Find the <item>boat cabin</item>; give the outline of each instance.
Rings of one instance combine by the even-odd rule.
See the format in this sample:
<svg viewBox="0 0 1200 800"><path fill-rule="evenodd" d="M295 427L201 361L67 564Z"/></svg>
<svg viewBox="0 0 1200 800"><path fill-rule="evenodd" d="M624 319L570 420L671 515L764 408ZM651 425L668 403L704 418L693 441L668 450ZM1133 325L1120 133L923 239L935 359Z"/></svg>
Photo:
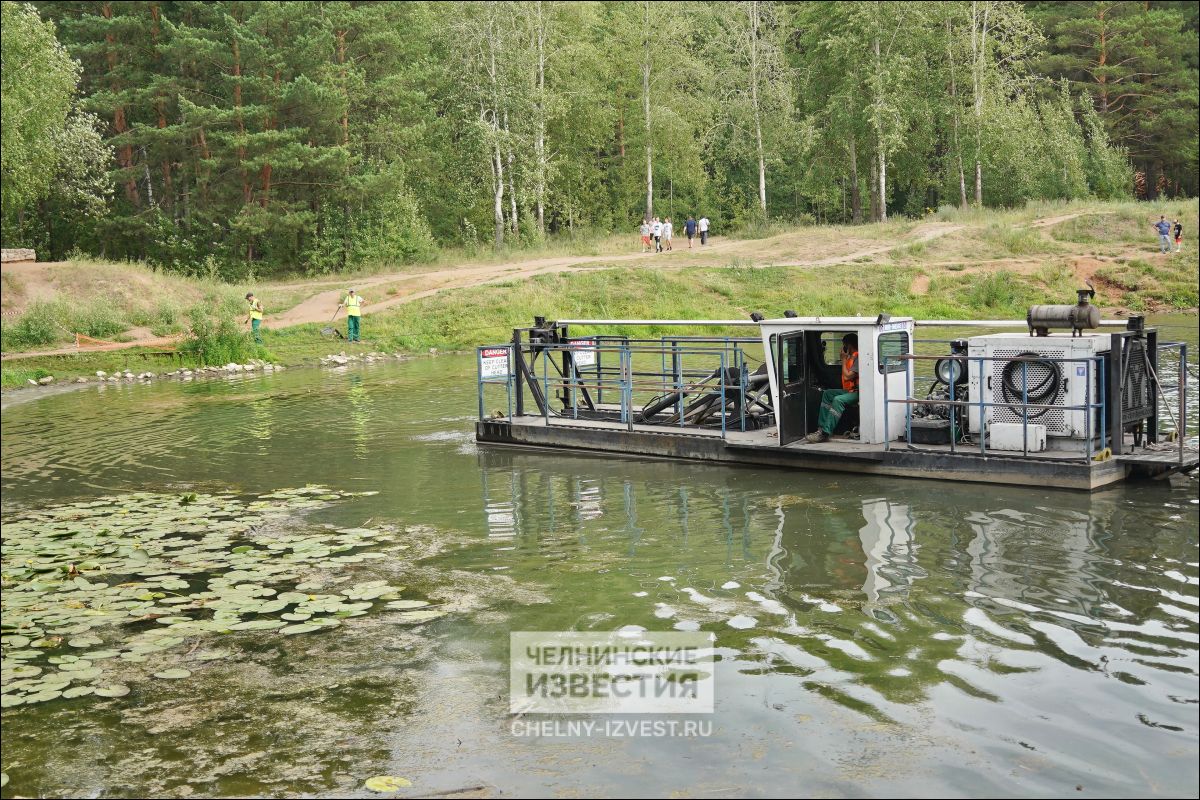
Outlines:
<svg viewBox="0 0 1200 800"><path fill-rule="evenodd" d="M912 352L914 321L910 318L881 317L800 317L766 320L759 322L764 350L772 361L768 373L780 445L785 446L817 430L817 423L823 390L841 388L841 354L844 337L849 334L856 336L859 356L859 403L846 410L834 434L857 431L858 440L865 443L884 443L889 431L900 431L904 425L905 408L895 404L885 411L885 382L889 397L903 398L911 382L912 362L899 358Z"/></svg>

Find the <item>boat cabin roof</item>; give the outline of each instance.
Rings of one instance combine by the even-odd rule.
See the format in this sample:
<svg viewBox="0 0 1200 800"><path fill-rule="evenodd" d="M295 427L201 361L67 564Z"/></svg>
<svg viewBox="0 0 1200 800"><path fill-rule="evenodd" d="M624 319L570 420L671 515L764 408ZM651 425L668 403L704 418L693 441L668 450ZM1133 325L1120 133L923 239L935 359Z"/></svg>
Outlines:
<svg viewBox="0 0 1200 800"><path fill-rule="evenodd" d="M888 330L910 328L914 320L910 317L881 317L850 316L845 317L823 316L812 317L795 317L764 320L759 323L763 329L780 330L812 329L843 330L850 328L878 328Z"/></svg>

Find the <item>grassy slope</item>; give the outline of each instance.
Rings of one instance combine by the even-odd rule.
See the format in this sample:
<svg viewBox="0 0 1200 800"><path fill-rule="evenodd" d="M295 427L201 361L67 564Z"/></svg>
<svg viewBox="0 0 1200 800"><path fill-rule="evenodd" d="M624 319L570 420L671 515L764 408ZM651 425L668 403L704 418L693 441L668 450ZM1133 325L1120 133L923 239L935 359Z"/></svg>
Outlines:
<svg viewBox="0 0 1200 800"><path fill-rule="evenodd" d="M1070 302L1083 277L1096 282L1101 306L1146 310L1193 309L1197 304L1197 260L1194 235L1185 240L1185 252L1166 258L1156 255L1150 223L1161 208L1137 203L1039 206L1008 212L947 210L938 216L967 228L934 241L899 246L882 255L828 267L754 267L788 248L788 238L760 247L755 240L713 259L725 265L674 270L642 266L542 276L441 293L364 318L365 350L461 349L505 339L513 326L528 324L535 314L556 318L725 318L746 316L753 310L776 316L789 307L806 314L874 314L881 311L931 318L1021 318L1030 302ZM204 297L215 297L237 310L246 288L156 274L131 264L103 269L80 263L73 269L106 277L62 276L78 287L70 303L57 303L58 323L67 328L98 305L127 323L169 331L183 326L182 307ZM133 351L37 359L3 365L3 386L13 386L47 373L63 378L104 369L164 369L174 361ZM319 335L320 324L266 332L266 346L282 363L301 363L326 352L354 348ZM845 235L868 241L889 242L915 227L914 221L902 220L882 225L816 231L831 240ZM311 293L310 282L259 285L274 308L285 308ZM1186 232L1198 230L1198 204L1194 201L1161 207L1162 213L1183 218ZM1073 213L1082 215L1042 229L1026 226L1033 219ZM561 254L570 247L560 244L524 257ZM12 324L5 321L6 341Z"/></svg>

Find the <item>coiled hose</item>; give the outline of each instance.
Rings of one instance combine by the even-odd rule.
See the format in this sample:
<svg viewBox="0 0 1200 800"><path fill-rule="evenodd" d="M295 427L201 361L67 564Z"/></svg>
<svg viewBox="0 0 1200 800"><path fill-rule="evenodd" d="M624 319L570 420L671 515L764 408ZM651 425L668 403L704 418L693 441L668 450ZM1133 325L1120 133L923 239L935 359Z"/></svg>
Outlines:
<svg viewBox="0 0 1200 800"><path fill-rule="evenodd" d="M1061 397L1063 379L1061 366L1058 362L1038 357L1042 354L1034 352L1025 352L1019 354L1015 359L1006 363L1001 374L1001 389L1005 401L1013 412L1028 419L1036 419L1044 415L1050 409L1044 408L1033 410L1022 408L1022 402L1040 405L1052 405ZM1023 387L1015 381L1024 372L1027 381L1030 370L1035 367L1041 367L1046 373L1036 384Z"/></svg>

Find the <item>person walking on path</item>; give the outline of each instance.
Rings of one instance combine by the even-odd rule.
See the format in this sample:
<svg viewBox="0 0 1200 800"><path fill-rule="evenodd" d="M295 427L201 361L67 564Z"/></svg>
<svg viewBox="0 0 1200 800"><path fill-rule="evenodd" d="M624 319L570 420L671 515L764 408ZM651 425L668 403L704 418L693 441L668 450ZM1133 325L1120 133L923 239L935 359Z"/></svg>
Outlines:
<svg viewBox="0 0 1200 800"><path fill-rule="evenodd" d="M347 317L347 338L349 342L361 342L360 333L360 327L361 309L365 302L353 289L349 289L347 294L338 307L346 309Z"/></svg>
<svg viewBox="0 0 1200 800"><path fill-rule="evenodd" d="M248 317L247 321L250 325L253 337L256 343L261 344L263 342L260 331L264 310L261 303L251 291L244 296L248 304Z"/></svg>
<svg viewBox="0 0 1200 800"><path fill-rule="evenodd" d="M1165 220L1165 216L1160 216L1160 220L1153 226L1159 234L1160 244L1160 251L1163 255L1171 251L1170 237L1171 229L1171 225Z"/></svg>
<svg viewBox="0 0 1200 800"><path fill-rule="evenodd" d="M685 229L688 240L689 249L692 249L693 243L697 228L697 223L693 216L690 214L685 223Z"/></svg>
<svg viewBox="0 0 1200 800"><path fill-rule="evenodd" d="M653 237L654 241L655 252L662 253L662 244L661 240L663 229L662 221L657 217L655 217L652 224Z"/></svg>
<svg viewBox="0 0 1200 800"><path fill-rule="evenodd" d="M651 233L651 228L649 222L643 218L640 228L640 231L642 247L642 253L649 252L651 248L651 241L650 237Z"/></svg>
<svg viewBox="0 0 1200 800"><path fill-rule="evenodd" d="M1181 221L1177 219L1174 223L1173 231L1174 235L1174 252L1178 253L1181 251L1182 229Z"/></svg>
<svg viewBox="0 0 1200 800"><path fill-rule="evenodd" d="M803 440L808 443L819 443L828 441L847 407L859 404L859 359L857 335L853 333L844 335L842 350L841 389L827 389L822 392L818 421L818 429Z"/></svg>
<svg viewBox="0 0 1200 800"><path fill-rule="evenodd" d="M706 245L708 236L710 222L706 216L702 216L698 223L698 227L702 246Z"/></svg>
<svg viewBox="0 0 1200 800"><path fill-rule="evenodd" d="M673 248L672 244L673 232L673 224L670 218L666 218L664 224L663 236L665 243L665 249L670 252Z"/></svg>

